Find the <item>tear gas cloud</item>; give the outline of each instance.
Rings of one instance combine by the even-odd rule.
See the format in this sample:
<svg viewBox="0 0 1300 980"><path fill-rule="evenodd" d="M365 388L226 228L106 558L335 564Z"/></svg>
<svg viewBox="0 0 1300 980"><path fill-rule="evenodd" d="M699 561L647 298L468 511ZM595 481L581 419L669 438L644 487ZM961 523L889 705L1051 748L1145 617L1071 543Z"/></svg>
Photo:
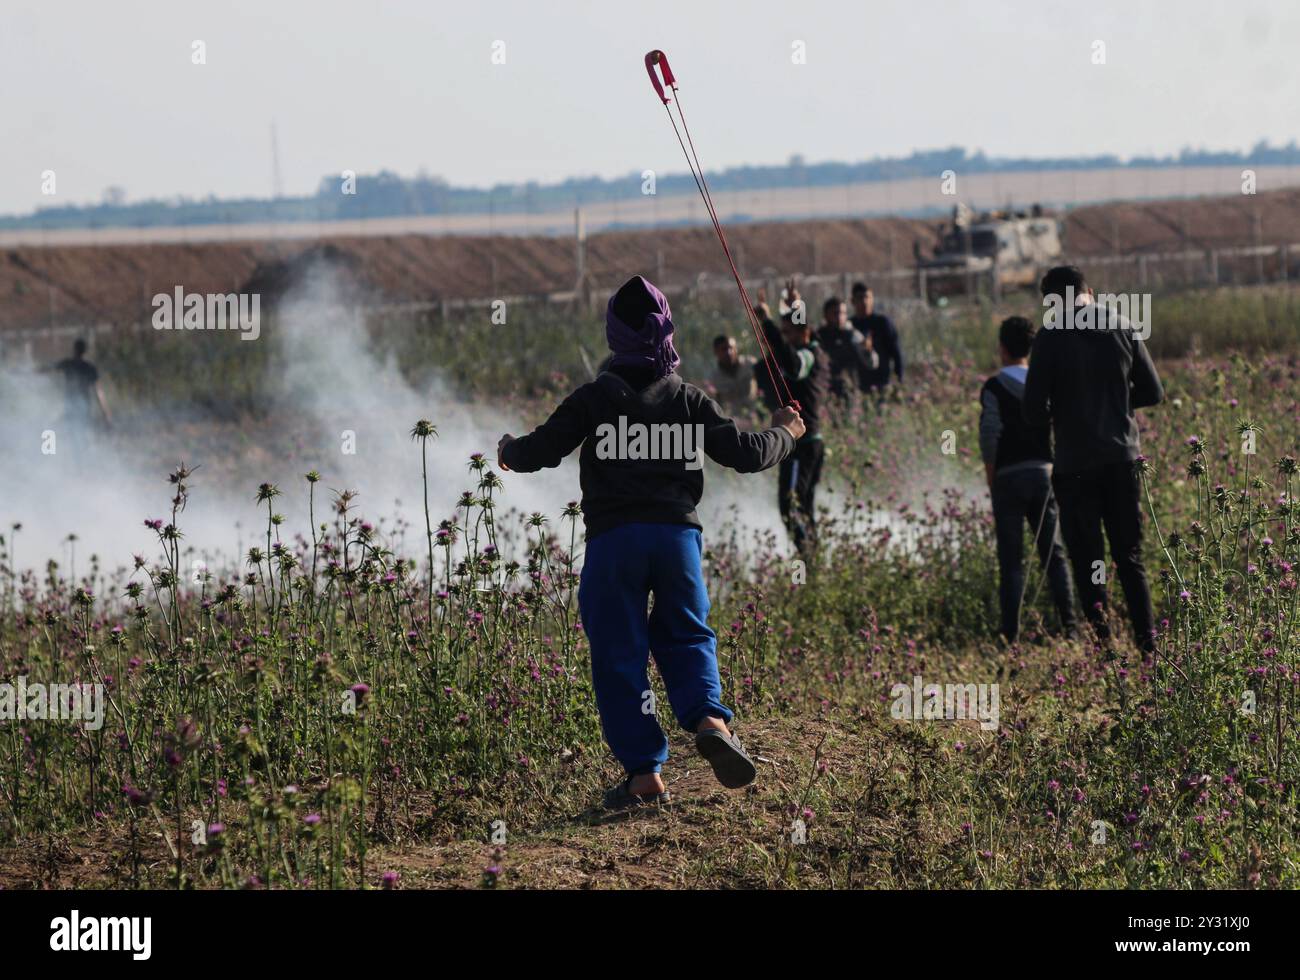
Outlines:
<svg viewBox="0 0 1300 980"><path fill-rule="evenodd" d="M478 483L467 467L471 453L487 453L495 470L495 447L501 433L523 434L529 427L509 412L483 402L466 402L434 368L429 385L412 386L393 359L372 353L361 316L340 300L327 269L307 273L256 342L278 345L278 372L266 395L270 418L252 432L215 422L187 404L171 404L147 415L110 403L116 422L110 434L77 432L64 423L62 378L33 364L5 363L0 373L0 449L7 461L0 485L0 525L6 534L20 522L15 551L18 568L38 568L55 559L66 573L86 574L92 553L106 572L130 563L133 553L155 560L158 542L143 520L170 516L171 489L166 476L182 460L193 469L188 506L178 521L186 546L215 569L233 561L265 533L266 506L254 503L258 484L271 481L283 491L273 508L286 517L281 536L310 535L305 472L317 470L315 522L332 519L330 490L358 490L353 512L388 527L405 521L404 552L417 555L424 552L420 447L409 435L415 421L429 418L439 433L428 444L430 515L434 522L453 515L457 498ZM710 464L701 511L707 534L729 520L749 531L780 531L773 474L739 479ZM579 496L576 453L559 468L528 475L503 473L498 519L509 510L546 513L557 527L561 508ZM103 378L111 399L112 378ZM240 343L235 334L217 339Z"/></svg>

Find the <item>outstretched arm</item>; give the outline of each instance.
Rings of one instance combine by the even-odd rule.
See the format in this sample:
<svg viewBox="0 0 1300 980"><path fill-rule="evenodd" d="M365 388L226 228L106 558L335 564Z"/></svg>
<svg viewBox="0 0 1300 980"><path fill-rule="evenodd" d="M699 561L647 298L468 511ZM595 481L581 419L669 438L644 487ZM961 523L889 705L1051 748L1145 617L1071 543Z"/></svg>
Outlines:
<svg viewBox="0 0 1300 980"><path fill-rule="evenodd" d="M543 424L528 435L518 438L504 435L498 445L498 463L503 470L526 473L555 467L581 444L589 432L590 426L586 410L576 392L568 397Z"/></svg>
<svg viewBox="0 0 1300 980"><path fill-rule="evenodd" d="M786 377L791 378L797 377L799 373L799 358L796 350L786 342L780 331L779 327L769 318L763 318L762 323L765 340L777 366Z"/></svg>
<svg viewBox="0 0 1300 980"><path fill-rule="evenodd" d="M717 403L701 393L700 402L692 414L695 422L703 426L705 453L716 462L743 473L759 472L779 463L794 450L796 440L804 432L804 425L797 411L790 407L781 408L773 415L773 426L765 431L757 432L741 430L735 420L725 415Z"/></svg>
<svg viewBox="0 0 1300 980"><path fill-rule="evenodd" d="M813 355L809 352L801 352L786 342L779 327L771 318L769 309L766 303L764 293L760 289L759 302L754 306L761 322L766 343L772 354L775 362L787 379L796 380L806 376L811 371ZM792 307L798 310L803 302L792 281L787 285L786 296Z"/></svg>

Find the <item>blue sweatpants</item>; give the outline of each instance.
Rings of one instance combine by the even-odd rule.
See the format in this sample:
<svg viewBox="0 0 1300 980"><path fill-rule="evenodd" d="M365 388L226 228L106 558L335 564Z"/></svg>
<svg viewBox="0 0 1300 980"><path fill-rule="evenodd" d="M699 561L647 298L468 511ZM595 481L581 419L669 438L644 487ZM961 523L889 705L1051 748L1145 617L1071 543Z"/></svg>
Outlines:
<svg viewBox="0 0 1300 980"><path fill-rule="evenodd" d="M643 523L620 525L589 540L578 593L583 626L591 648L593 682L605 740L628 774L657 773L668 756L668 742L656 718L647 671L649 655L653 654L676 719L683 728L692 732L706 715L729 721L733 713L722 704L715 635L707 623L709 601L702 570L702 535L699 529L685 525ZM648 611L648 598L654 594L653 611Z"/></svg>

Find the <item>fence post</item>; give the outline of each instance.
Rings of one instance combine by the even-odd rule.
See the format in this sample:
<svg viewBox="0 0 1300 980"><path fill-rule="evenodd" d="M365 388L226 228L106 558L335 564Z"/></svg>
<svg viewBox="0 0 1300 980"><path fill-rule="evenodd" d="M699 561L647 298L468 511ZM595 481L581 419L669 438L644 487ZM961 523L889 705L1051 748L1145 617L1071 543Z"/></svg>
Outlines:
<svg viewBox="0 0 1300 980"><path fill-rule="evenodd" d="M583 296L587 277L586 260L586 244L585 223L581 208L574 208L575 262L576 281L574 289L575 300L579 307L585 310L586 306Z"/></svg>
<svg viewBox="0 0 1300 980"><path fill-rule="evenodd" d="M1219 281L1218 258L1217 250L1209 249L1209 272L1212 284L1218 285Z"/></svg>
<svg viewBox="0 0 1300 980"><path fill-rule="evenodd" d="M1262 219L1260 211L1256 210L1254 217L1255 237L1257 250L1257 281L1262 284L1264 281L1265 270L1264 255L1262 248Z"/></svg>

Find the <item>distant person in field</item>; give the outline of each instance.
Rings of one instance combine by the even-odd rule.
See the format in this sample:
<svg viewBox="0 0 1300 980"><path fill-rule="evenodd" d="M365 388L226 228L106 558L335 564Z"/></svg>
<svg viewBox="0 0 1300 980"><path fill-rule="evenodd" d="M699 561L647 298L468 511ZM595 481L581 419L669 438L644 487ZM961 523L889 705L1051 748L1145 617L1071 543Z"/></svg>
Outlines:
<svg viewBox="0 0 1300 980"><path fill-rule="evenodd" d="M106 427L111 426L111 419L99 381L98 369L86 358L87 346L85 339L77 339L73 344L72 356L59 361L45 370L58 372L63 375L64 391L64 403L63 422L82 432L87 431L100 422Z"/></svg>
<svg viewBox="0 0 1300 980"><path fill-rule="evenodd" d="M781 515L799 552L806 556L816 544L816 493L825 459L825 449L819 429L830 387L831 368L829 358L814 336L806 314L806 307L792 281L786 288L786 310L782 312L780 328L772 321L769 309L761 293L755 308L760 317L767 342L780 373L779 382L783 394L787 387L800 406L805 429L794 451L781 465L778 502ZM781 400L770 392L769 381L769 405L776 405Z"/></svg>
<svg viewBox="0 0 1300 980"><path fill-rule="evenodd" d="M875 354L870 338L865 336L849 321L846 304L837 296L832 296L823 304L823 324L816 333L818 343L825 351L830 363L830 391L840 400L847 399L850 391L856 389L865 392L871 390L879 365L879 357Z"/></svg>
<svg viewBox="0 0 1300 980"><path fill-rule="evenodd" d="M734 337L719 335L713 341L713 351L715 358L715 366L710 379L717 392L719 402L730 410L748 409L756 395L755 367L758 360L753 356L740 354Z"/></svg>
<svg viewBox="0 0 1300 980"><path fill-rule="evenodd" d="M1028 357L1037 328L1025 317L1011 317L1002 321L997 340L1002 369L984 384L980 397L979 443L992 500L1000 578L999 590L1002 634L1010 643L1018 639L1021 607L1025 589L1023 548L1026 523L1032 535L1059 615L1063 632L1070 636L1076 629L1070 571L1058 531L1058 516L1051 485L1052 459L1050 430L1046 424L1032 426L1023 419L1024 382L1028 369Z"/></svg>
<svg viewBox="0 0 1300 980"><path fill-rule="evenodd" d="M870 339L872 348L877 357L877 366L871 375L870 386L883 393L891 381L891 373L900 383L903 379L904 363L898 331L890 318L876 311L873 290L865 282L857 282L852 286L851 297L853 312L851 323L865 337Z"/></svg>
<svg viewBox="0 0 1300 980"><path fill-rule="evenodd" d="M1104 563L1103 526L1124 592L1137 644L1145 653L1154 650L1154 613L1141 552L1142 534L1140 479L1134 465L1140 451L1135 409L1160 404L1164 393L1147 348L1126 318L1094 303L1094 295L1077 266L1053 267L1040 282L1045 305L1054 304L1060 315L1050 310L1033 343L1024 395L1025 419L1031 424L1051 424L1055 439L1054 491L1059 507L1062 533L1071 561L1083 609L1102 639L1110 638L1105 618L1107 568ZM1074 318L1071 330L1061 318Z"/></svg>
<svg viewBox="0 0 1300 980"><path fill-rule="evenodd" d="M502 436L497 449L500 468L524 473L555 467L579 446L582 501L587 543L579 593L582 622L591 650L593 683L605 738L627 776L604 794L603 807L615 811L670 799L660 774L669 744L658 722L647 675L647 657L653 654L678 723L695 736L695 745L725 787L736 788L754 781L756 767L728 726L733 713L722 703L715 634L708 625L709 599L702 571L702 529L696 510L703 491L702 453L722 465L750 474L776 465L792 453L805 428L797 410L784 406L774 414L772 427L760 432L742 431L711 398L676 375L679 359L673 345L674 326L666 297L639 275L626 282L611 299L606 312L606 337L613 356L609 369L568 396L544 424L525 437Z"/></svg>

